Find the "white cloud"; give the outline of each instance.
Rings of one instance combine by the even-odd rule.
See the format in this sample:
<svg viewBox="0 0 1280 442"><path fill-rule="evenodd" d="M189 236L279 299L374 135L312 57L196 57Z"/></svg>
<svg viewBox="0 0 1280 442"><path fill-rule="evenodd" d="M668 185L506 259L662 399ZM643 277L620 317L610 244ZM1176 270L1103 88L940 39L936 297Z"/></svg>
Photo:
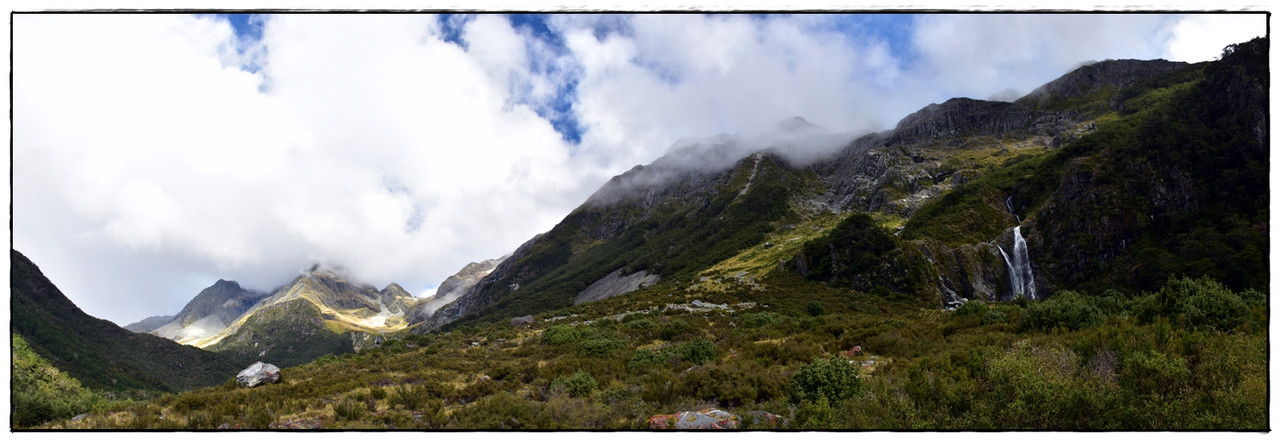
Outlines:
<svg viewBox="0 0 1280 442"><path fill-rule="evenodd" d="M1166 27L1172 18L1160 15L1038 14L984 14L980 15L926 15L918 18L912 41L922 55L922 69L916 72L918 82L933 82L934 92L944 92L944 96L962 96L984 98L997 94L1005 96L1010 88L1026 93L1044 83L1052 80L1085 62L1127 58L1147 59L1160 57L1163 42L1168 38Z"/></svg>
<svg viewBox="0 0 1280 442"><path fill-rule="evenodd" d="M439 40L434 16L277 16L267 22L259 75L240 71L230 25L213 19L171 15L24 16L15 18L15 172L15 246L49 271L64 290L89 312L124 323L151 314L172 313L216 277L238 279L258 289L272 289L312 261L341 264L359 278L380 285L395 281L420 292L470 261L502 255L532 235L550 227L593 188L576 180L562 137L530 109L510 99L508 83L523 73L517 56L521 40L500 17L483 17L467 25L474 55ZM120 254L149 257L141 261L117 259ZM543 194L576 194L576 198L546 198ZM65 216L70 222L48 224Z"/></svg>
<svg viewBox="0 0 1280 442"><path fill-rule="evenodd" d="M587 130L584 143L603 150L604 154L632 164L653 158L679 139L725 133L751 133L770 127L787 118L799 115L818 125L840 131L881 129L894 122L883 118L898 107L876 84L896 76L896 63L879 42L851 41L840 34L815 25L812 17L787 17L760 19L744 16L644 15L630 21L624 32L610 33L600 39L592 17L560 23L569 49L582 69L575 108Z"/></svg>
<svg viewBox="0 0 1280 442"><path fill-rule="evenodd" d="M1219 14L1181 16L1172 29L1173 37L1168 41L1167 58L1176 61L1197 62L1217 59L1227 45L1244 42L1253 38L1266 35L1267 18L1264 14L1241 15Z"/></svg>

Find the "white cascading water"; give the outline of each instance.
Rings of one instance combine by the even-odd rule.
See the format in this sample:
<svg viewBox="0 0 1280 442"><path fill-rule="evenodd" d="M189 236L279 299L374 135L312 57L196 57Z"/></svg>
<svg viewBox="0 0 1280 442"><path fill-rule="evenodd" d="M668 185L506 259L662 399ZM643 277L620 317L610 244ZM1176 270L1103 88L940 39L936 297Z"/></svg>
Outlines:
<svg viewBox="0 0 1280 442"><path fill-rule="evenodd" d="M998 245L1000 251L1006 262L1013 294L1015 298L1020 295L1030 300L1036 299L1034 276L1032 272L1027 243L1021 234L1020 225L1014 228L1014 245L1012 258ZM1021 223L1020 217L1013 211L1011 196L1006 199L1006 206L1010 213Z"/></svg>
<svg viewBox="0 0 1280 442"><path fill-rule="evenodd" d="M1007 209L1010 214L1014 215L1017 220L1020 225L1021 223L1020 215L1019 217L1013 209L1012 201L1012 197L1011 195L1006 198L1005 204Z"/></svg>

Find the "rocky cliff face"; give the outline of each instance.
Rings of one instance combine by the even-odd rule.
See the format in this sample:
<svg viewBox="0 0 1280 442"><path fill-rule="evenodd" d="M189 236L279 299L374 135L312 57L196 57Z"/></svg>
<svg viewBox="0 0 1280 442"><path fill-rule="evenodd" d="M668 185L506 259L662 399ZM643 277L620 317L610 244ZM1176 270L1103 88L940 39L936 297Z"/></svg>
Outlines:
<svg viewBox="0 0 1280 442"><path fill-rule="evenodd" d="M499 265L510 257L509 255L500 258L470 263L465 266L457 273L446 278L438 287L435 295L424 300L409 320L414 323L419 323L424 321L442 307L456 300L466 294L468 290L494 271Z"/></svg>

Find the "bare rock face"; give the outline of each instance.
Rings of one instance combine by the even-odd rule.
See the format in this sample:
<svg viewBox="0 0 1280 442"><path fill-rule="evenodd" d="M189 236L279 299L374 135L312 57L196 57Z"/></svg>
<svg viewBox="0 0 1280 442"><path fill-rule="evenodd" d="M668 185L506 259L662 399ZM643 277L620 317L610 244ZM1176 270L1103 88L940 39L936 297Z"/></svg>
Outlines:
<svg viewBox="0 0 1280 442"><path fill-rule="evenodd" d="M258 361L238 374L236 378L239 385L246 387L251 388L264 383L273 383L279 381L279 368L274 365Z"/></svg>
<svg viewBox="0 0 1280 442"><path fill-rule="evenodd" d="M573 304L577 305L582 303L602 300L621 295L655 283L661 278L657 275L643 271L639 271L623 277L622 273L623 269L618 269L590 285L574 297Z"/></svg>
<svg viewBox="0 0 1280 442"><path fill-rule="evenodd" d="M210 315L214 315L224 323L230 323L268 294L242 288L236 281L218 280L215 284L201 291L179 314L175 316L175 320L180 320L184 326Z"/></svg>

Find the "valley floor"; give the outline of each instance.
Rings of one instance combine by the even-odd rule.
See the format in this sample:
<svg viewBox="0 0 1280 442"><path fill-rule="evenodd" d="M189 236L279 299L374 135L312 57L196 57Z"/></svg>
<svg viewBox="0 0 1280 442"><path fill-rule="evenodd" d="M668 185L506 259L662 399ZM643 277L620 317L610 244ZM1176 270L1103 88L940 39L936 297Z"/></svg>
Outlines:
<svg viewBox="0 0 1280 442"><path fill-rule="evenodd" d="M1087 297L1064 291L1044 302L988 304L973 301L951 312L778 276L765 282L766 289L703 293L669 291L658 287L537 317L531 328L492 324L394 340L379 347L282 370L281 382L246 390L230 380L223 386L168 395L144 402L114 402L79 420L48 422L42 429L648 429L651 416L714 408L745 416L758 410L780 416L774 424L744 421L744 428L817 429L1267 429L1266 296L1255 291L1235 293L1209 280L1172 280L1157 294L1125 295L1114 291Z"/></svg>

